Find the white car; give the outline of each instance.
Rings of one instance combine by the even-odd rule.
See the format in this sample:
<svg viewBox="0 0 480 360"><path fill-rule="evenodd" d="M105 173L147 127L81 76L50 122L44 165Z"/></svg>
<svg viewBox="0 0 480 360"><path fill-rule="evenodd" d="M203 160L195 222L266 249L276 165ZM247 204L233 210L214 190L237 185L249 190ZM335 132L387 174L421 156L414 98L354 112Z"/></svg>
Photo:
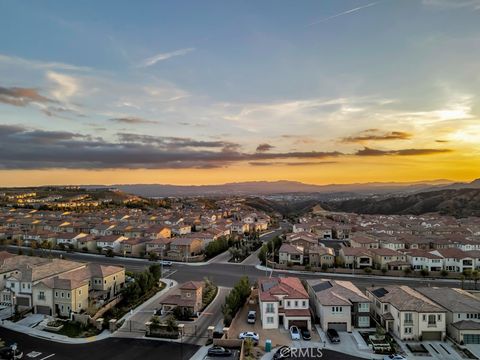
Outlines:
<svg viewBox="0 0 480 360"><path fill-rule="evenodd" d="M259 336L257 333L253 332L243 332L239 334L239 339L251 339L254 343L258 343L259 341Z"/></svg>
<svg viewBox="0 0 480 360"><path fill-rule="evenodd" d="M292 326L290 327L290 331L291 339L294 340L301 340L301 334L297 326Z"/></svg>
<svg viewBox="0 0 480 360"><path fill-rule="evenodd" d="M384 357L384 360L407 360L407 358L406 357L399 354L395 354L391 355L388 355Z"/></svg>

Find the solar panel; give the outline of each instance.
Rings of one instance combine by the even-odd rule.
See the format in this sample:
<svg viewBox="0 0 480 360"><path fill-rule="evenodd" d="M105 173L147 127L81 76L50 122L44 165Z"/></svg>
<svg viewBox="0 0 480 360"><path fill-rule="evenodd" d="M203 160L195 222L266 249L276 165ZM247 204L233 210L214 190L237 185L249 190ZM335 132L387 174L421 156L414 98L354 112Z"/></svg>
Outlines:
<svg viewBox="0 0 480 360"><path fill-rule="evenodd" d="M382 297L387 294L388 294L388 291L384 288L379 288L372 291L372 293L377 297Z"/></svg>
<svg viewBox="0 0 480 360"><path fill-rule="evenodd" d="M328 281L326 281L315 285L312 287L315 292L319 292L327 289L333 287L331 283Z"/></svg>

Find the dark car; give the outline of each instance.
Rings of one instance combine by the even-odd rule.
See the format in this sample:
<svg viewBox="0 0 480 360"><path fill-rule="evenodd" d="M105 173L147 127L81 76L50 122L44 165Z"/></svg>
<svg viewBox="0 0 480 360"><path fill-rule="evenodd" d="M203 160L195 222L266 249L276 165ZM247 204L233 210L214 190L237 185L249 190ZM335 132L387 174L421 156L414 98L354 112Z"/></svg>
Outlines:
<svg viewBox="0 0 480 360"><path fill-rule="evenodd" d="M311 335L310 331L306 328L302 328L304 329L301 329L301 335L304 341L305 340L311 340Z"/></svg>
<svg viewBox="0 0 480 360"><path fill-rule="evenodd" d="M4 347L0 349L0 359L5 359L9 360L18 359L22 359L23 355L23 352L15 346L10 346L8 347Z"/></svg>
<svg viewBox="0 0 480 360"><path fill-rule="evenodd" d="M232 355L232 351L223 347L217 346L212 346L208 351L208 356L213 357L227 357Z"/></svg>
<svg viewBox="0 0 480 360"><path fill-rule="evenodd" d="M290 347L288 346L282 346L274 353L273 360L288 359L290 356Z"/></svg>
<svg viewBox="0 0 480 360"><path fill-rule="evenodd" d="M328 329L327 332L327 336L332 343L337 344L335 343L340 343L340 338L338 332L334 329Z"/></svg>

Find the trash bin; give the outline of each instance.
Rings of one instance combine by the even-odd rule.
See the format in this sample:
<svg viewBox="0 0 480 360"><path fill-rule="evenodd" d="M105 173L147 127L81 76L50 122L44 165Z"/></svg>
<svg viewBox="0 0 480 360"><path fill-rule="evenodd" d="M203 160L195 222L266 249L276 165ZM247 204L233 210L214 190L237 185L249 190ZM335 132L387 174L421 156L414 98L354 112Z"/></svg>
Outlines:
<svg viewBox="0 0 480 360"><path fill-rule="evenodd" d="M265 343L265 350L268 354L271 350L272 343L270 339L267 339Z"/></svg>

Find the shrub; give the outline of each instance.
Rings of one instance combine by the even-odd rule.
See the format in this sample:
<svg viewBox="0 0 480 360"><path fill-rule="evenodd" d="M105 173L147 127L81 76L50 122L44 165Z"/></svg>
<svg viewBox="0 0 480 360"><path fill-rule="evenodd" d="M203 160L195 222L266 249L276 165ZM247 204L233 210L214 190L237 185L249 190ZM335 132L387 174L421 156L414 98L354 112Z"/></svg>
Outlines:
<svg viewBox="0 0 480 360"><path fill-rule="evenodd" d="M372 268L368 267L366 267L365 266L364 271L366 274L371 274L372 272Z"/></svg>

